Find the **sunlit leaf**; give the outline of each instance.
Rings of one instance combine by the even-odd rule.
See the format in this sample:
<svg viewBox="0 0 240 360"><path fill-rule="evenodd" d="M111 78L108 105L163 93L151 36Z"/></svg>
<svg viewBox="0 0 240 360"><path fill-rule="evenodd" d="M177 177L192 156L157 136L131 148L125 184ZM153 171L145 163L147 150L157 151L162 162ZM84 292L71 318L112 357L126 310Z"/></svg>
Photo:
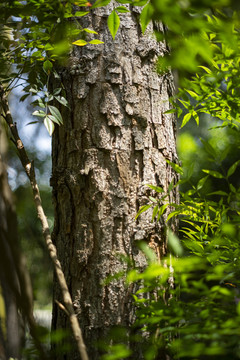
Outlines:
<svg viewBox="0 0 240 360"><path fill-rule="evenodd" d="M169 206L169 204L165 204L161 206L160 205L158 212L158 216L157 220L159 221L161 217L164 213L165 211Z"/></svg>
<svg viewBox="0 0 240 360"><path fill-rule="evenodd" d="M96 39L89 41L89 44L98 45L99 44L103 44L104 42L100 40Z"/></svg>
<svg viewBox="0 0 240 360"><path fill-rule="evenodd" d="M82 31L89 33L98 34L97 32L91 29L87 28L83 28Z"/></svg>
<svg viewBox="0 0 240 360"><path fill-rule="evenodd" d="M109 30L114 40L117 33L120 23L120 19L117 13L113 10L111 14L108 16L108 20L107 21Z"/></svg>
<svg viewBox="0 0 240 360"><path fill-rule="evenodd" d="M202 65L198 66L203 69L209 74L213 73L212 72L210 69L205 66L200 66Z"/></svg>
<svg viewBox="0 0 240 360"><path fill-rule="evenodd" d="M48 107L51 113L56 119L56 120L59 124L63 124L63 121L60 111L54 106L49 105Z"/></svg>
<svg viewBox="0 0 240 360"><path fill-rule="evenodd" d="M141 207L140 208L135 218L136 220L139 216L139 215L146 211L151 207L152 207L152 204L149 204L145 205Z"/></svg>
<svg viewBox="0 0 240 360"><path fill-rule="evenodd" d="M224 176L220 173L217 171L209 170L205 169L202 169L202 171L216 178L224 178Z"/></svg>
<svg viewBox="0 0 240 360"><path fill-rule="evenodd" d="M163 188L149 184L146 184L148 187L155 191L159 193L162 193L164 191Z"/></svg>
<svg viewBox="0 0 240 360"><path fill-rule="evenodd" d="M149 2L143 9L141 12L140 17L140 22L142 30L143 34L144 33L148 25L152 18L154 11L154 9L151 3Z"/></svg>
<svg viewBox="0 0 240 360"><path fill-rule="evenodd" d="M165 161L178 173L182 175L183 175L183 170L179 165L168 160Z"/></svg>
<svg viewBox="0 0 240 360"><path fill-rule="evenodd" d="M104 6L108 5L111 1L112 0L98 0L93 4L92 8L95 8Z"/></svg>
<svg viewBox="0 0 240 360"><path fill-rule="evenodd" d="M44 119L44 124L50 136L52 136L52 134L54 130L54 124L48 116L47 115Z"/></svg>
<svg viewBox="0 0 240 360"><path fill-rule="evenodd" d="M183 127L188 123L192 116L191 113L187 113L184 117L181 125L181 129Z"/></svg>
<svg viewBox="0 0 240 360"><path fill-rule="evenodd" d="M75 45L80 46L84 46L88 44L88 42L82 39L80 39L78 40L73 42L72 44Z"/></svg>
<svg viewBox="0 0 240 360"><path fill-rule="evenodd" d="M115 11L117 11L121 13L126 13L130 11L125 7L123 6L119 6L115 8Z"/></svg>
<svg viewBox="0 0 240 360"><path fill-rule="evenodd" d="M58 102L67 107L68 107L68 103L66 99L64 97L60 96L55 96L55 98Z"/></svg>
<svg viewBox="0 0 240 360"><path fill-rule="evenodd" d="M202 178L198 181L197 188L197 190L199 190L203 187L205 183L208 178L208 176L206 176Z"/></svg>
<svg viewBox="0 0 240 360"><path fill-rule="evenodd" d="M74 16L79 17L85 16L85 15L89 14L89 11L79 11L75 12Z"/></svg>
<svg viewBox="0 0 240 360"><path fill-rule="evenodd" d="M45 117L46 116L46 112L42 110L37 110L33 112L32 115L41 117Z"/></svg>

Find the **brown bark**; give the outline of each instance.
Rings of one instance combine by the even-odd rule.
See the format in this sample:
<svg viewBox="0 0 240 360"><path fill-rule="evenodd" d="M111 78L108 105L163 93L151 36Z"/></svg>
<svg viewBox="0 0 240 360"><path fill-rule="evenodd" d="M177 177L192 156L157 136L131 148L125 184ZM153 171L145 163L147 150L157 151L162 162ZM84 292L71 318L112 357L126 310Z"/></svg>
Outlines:
<svg viewBox="0 0 240 360"><path fill-rule="evenodd" d="M164 113L169 107L169 98L172 94L173 80L170 73L161 76L156 73L155 68L157 58L165 53L166 47L164 43L157 43L153 34L153 25L149 26L146 35L142 36L139 26L136 21L137 13L133 12L121 16L121 26L114 42L107 28L106 19L112 7L96 9L83 25L98 31L100 39L104 41L104 45L80 47L74 47L70 56L69 65L62 70L62 80L65 86L71 110L64 113L64 124L55 131L53 138L53 173L51 179L55 209L55 224L53 236L64 270L83 332L89 354L91 360L101 358L94 342L102 339L112 325L130 326L134 319L134 310L131 299L131 289L126 288L123 280L115 280L107 285L102 285L103 280L108 276L127 269L128 265L120 260L121 255L130 257L136 266L145 267L146 261L137 245L140 240L148 242L161 257L166 251L164 224L151 221L151 210L143 214L136 222L135 217L139 207L147 202L147 197L152 192L144 185L149 184L161 186L166 190L171 181L176 176L165 160L177 161L175 142L175 120L173 115ZM53 314L53 328L67 327L67 318L55 304ZM61 354L58 359L79 359L75 351L70 354ZM61 299L58 285L55 283L54 294L55 299ZM174 192L172 200L177 197Z"/></svg>

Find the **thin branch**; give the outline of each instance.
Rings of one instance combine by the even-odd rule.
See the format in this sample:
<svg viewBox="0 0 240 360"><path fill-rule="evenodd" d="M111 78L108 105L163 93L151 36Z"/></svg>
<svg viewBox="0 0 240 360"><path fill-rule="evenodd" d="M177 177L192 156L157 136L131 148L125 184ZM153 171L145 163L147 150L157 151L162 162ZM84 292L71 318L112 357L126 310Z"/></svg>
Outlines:
<svg viewBox="0 0 240 360"><path fill-rule="evenodd" d="M35 204L38 216L41 222L43 234L51 259L52 260L57 277L62 293L64 305L68 313L71 326L74 337L77 343L78 349L82 360L88 360L88 357L85 344L83 340L81 329L78 322L76 314L75 314L71 297L62 268L57 256L56 248L53 243L51 237L48 222L42 206L40 194L35 175L34 165L29 159L23 144L19 136L16 124L13 121L8 103L7 96L2 85L0 83L0 101L5 115L4 117L12 134L19 156L20 160L29 179L31 184Z"/></svg>
<svg viewBox="0 0 240 360"><path fill-rule="evenodd" d="M69 313L68 312L62 303L61 303L57 300L55 300L55 302L59 307L60 309L64 311L67 315L68 317L69 315Z"/></svg>

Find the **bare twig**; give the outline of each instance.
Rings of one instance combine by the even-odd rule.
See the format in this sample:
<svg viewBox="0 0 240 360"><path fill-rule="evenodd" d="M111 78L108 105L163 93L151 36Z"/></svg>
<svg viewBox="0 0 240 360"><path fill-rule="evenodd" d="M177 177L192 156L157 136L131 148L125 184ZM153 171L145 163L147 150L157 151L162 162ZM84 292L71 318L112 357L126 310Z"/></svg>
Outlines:
<svg viewBox="0 0 240 360"><path fill-rule="evenodd" d="M73 334L77 344L80 355L82 360L88 360L88 356L86 351L86 347L83 340L81 329L78 322L76 314L75 314L71 297L62 268L57 256L56 248L53 243L51 237L48 222L42 206L40 194L35 175L34 165L29 159L23 144L19 136L16 124L13 121L8 103L7 96L2 85L0 83L0 99L2 108L4 112L4 117L12 134L19 156L21 162L30 181L33 193L35 205L37 210L38 217L41 222L43 234L50 256L52 260L57 277L62 293L65 308L67 310Z"/></svg>

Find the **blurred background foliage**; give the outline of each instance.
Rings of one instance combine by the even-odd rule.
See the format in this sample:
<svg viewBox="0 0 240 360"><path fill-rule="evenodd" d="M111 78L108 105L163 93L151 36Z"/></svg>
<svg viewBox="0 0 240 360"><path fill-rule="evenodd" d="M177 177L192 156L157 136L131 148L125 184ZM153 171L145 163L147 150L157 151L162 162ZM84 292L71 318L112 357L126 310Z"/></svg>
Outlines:
<svg viewBox="0 0 240 360"><path fill-rule="evenodd" d="M186 192L191 189L191 185L197 185L198 181L204 176L202 169L210 169L227 174L227 171L233 163L240 159L240 137L239 131L227 127L224 129L221 128L209 130L214 124L216 125L221 123L208 116L203 116L198 127L193 121L188 123L185 127L179 130L177 138L177 143L179 158L182 163L184 171L182 178L183 181L180 187L182 192ZM223 180L211 177L209 177L201 190L202 195L205 196L210 193L219 190L228 191ZM240 173L239 167L231 177L231 182L237 189L240 185Z"/></svg>

